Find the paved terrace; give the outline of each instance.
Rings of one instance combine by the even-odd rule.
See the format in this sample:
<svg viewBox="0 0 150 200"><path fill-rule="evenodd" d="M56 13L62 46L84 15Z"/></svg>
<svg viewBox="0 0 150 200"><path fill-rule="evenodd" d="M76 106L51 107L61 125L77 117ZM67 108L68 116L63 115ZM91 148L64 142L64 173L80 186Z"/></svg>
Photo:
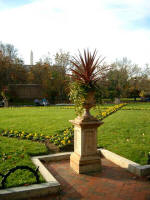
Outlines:
<svg viewBox="0 0 150 200"><path fill-rule="evenodd" d="M69 161L64 161L50 162L45 165L53 174L60 183L62 185L62 189L59 195L51 195L41 198L32 198L27 200L150 200L150 181L137 177L109 161L105 159L102 159L102 172L93 173L86 175L81 174L79 175L74 172L70 167Z"/></svg>

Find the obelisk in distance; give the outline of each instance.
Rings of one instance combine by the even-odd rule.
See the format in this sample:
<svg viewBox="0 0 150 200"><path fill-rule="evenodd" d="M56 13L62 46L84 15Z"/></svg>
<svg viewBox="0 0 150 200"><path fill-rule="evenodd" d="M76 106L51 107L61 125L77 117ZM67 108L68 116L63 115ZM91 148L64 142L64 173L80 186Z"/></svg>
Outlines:
<svg viewBox="0 0 150 200"><path fill-rule="evenodd" d="M30 56L30 65L33 65L33 51L31 49Z"/></svg>

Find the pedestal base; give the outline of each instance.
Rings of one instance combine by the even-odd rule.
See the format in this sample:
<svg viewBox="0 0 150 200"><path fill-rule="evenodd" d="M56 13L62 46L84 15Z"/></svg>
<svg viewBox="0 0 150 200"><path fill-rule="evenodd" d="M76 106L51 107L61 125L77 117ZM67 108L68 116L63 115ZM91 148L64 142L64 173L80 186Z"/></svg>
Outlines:
<svg viewBox="0 0 150 200"><path fill-rule="evenodd" d="M76 153L72 153L70 157L70 166L75 172L79 174L84 173L94 172L102 170L101 169L101 161L100 156L96 154L97 155L85 156L81 156Z"/></svg>

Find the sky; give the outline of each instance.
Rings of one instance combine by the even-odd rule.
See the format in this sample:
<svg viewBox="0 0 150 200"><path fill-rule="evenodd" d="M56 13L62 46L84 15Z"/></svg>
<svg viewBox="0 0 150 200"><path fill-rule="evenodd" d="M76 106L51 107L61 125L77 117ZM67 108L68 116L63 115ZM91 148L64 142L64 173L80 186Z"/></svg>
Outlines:
<svg viewBox="0 0 150 200"><path fill-rule="evenodd" d="M88 48L92 51L96 48L98 51L98 55L102 55L105 59L106 62L113 62L116 58L119 59L126 57L133 62L142 66L147 63L150 63L150 0L0 0L0 42L12 44L18 49L18 55L24 60L25 64L30 64L30 51L33 50L34 63L44 56L50 54L52 57L60 48L67 52L69 51L71 55L76 54L78 49L82 52L83 48Z"/></svg>

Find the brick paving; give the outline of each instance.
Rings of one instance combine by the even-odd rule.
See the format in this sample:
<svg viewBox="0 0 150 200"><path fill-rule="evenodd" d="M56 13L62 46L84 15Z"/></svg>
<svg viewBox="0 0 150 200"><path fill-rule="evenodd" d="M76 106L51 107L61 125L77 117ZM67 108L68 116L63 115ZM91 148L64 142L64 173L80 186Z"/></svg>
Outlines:
<svg viewBox="0 0 150 200"><path fill-rule="evenodd" d="M41 198L29 199L32 200L150 200L150 182L145 179L139 178L109 161L105 159L102 159L102 171L85 175L86 174L77 174L70 168L69 161L63 161L51 162L45 165L52 173L60 183L62 186L62 188L59 195L50 195L46 197Z"/></svg>

